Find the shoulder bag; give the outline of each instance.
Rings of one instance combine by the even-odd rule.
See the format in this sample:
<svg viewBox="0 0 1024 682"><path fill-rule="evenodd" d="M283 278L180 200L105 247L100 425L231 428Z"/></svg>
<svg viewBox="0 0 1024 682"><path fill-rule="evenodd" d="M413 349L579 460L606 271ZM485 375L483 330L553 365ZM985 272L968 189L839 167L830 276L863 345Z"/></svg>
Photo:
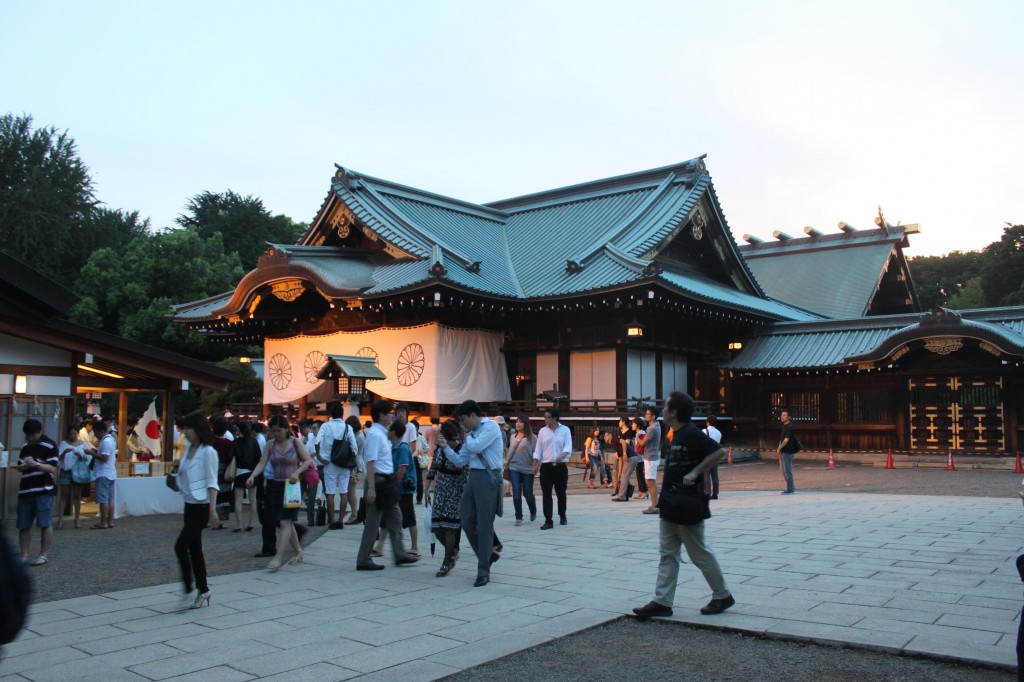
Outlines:
<svg viewBox="0 0 1024 682"><path fill-rule="evenodd" d="M343 468L354 469L357 465L356 453L354 452L348 439L349 427L347 424L341 438L337 438L333 441L330 456L330 462L336 466Z"/></svg>

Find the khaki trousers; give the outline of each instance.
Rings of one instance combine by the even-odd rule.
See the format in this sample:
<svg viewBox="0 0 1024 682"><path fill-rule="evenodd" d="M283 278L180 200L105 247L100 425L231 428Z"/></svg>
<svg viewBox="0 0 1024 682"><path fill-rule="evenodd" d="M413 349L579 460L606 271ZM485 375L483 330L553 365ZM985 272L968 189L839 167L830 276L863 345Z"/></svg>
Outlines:
<svg viewBox="0 0 1024 682"><path fill-rule="evenodd" d="M704 542L704 522L692 525L680 525L660 519L660 559L654 601L664 606L672 607L678 579L681 546L685 548L690 561L702 572L707 583L712 590L713 599L722 599L731 595L714 553Z"/></svg>

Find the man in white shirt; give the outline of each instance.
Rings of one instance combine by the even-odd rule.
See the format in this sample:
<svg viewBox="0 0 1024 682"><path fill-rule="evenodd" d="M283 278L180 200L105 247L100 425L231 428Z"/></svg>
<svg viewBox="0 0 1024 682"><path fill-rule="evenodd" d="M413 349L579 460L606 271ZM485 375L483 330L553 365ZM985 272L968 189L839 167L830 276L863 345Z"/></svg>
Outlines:
<svg viewBox="0 0 1024 682"><path fill-rule="evenodd" d="M358 447L354 432L344 421L344 407L340 404L334 404L331 408L331 419L320 427L316 439L314 452L317 465L321 469L326 498L328 530L342 529L345 515L352 469L338 466L331 462L330 457L335 440L347 439L354 457L357 452ZM336 494L341 494L340 514L336 522L334 513L334 498Z"/></svg>
<svg viewBox="0 0 1024 682"><path fill-rule="evenodd" d="M721 443L722 437L722 433L716 428L717 420L716 415L710 415L706 418L707 424L704 433L717 443ZM719 495L719 483L718 464L710 469L711 491L711 499L718 499Z"/></svg>
<svg viewBox="0 0 1024 682"><path fill-rule="evenodd" d="M534 453L534 474L539 470L543 497L543 509L546 522L541 526L542 530L553 529L553 511L552 488L554 488L558 501L558 510L560 518L560 525L567 525L566 508L566 494L568 479L568 470L567 463L572 451L571 433L568 428L560 423L560 411L554 407L546 410L544 414L545 426L538 432L537 443Z"/></svg>
<svg viewBox="0 0 1024 682"><path fill-rule="evenodd" d="M366 485L364 497L366 510L366 518L357 557L356 570L382 570L385 566L373 562L370 555L373 546L377 539L379 529L384 525L390 536L396 566L415 563L419 559L406 553L402 540L401 515L398 504L398 482L395 476L391 444L387 435L388 429L394 420L393 405L387 400L378 400L371 407L372 426L366 436L363 453L366 469ZM382 499L378 505L379 493Z"/></svg>
<svg viewBox="0 0 1024 682"><path fill-rule="evenodd" d="M469 466L469 474L461 502L461 525L478 559L478 571L474 587L484 586L489 583L490 566L501 556L495 551L496 545L493 526L503 488L501 474L503 464L504 448L500 428L496 422L483 416L483 411L475 401L467 400L460 404L453 414L465 432L463 444L459 452L455 452L448 446L443 434L438 434L437 441L448 459L456 464Z"/></svg>
<svg viewBox="0 0 1024 682"><path fill-rule="evenodd" d="M641 513L647 514L658 514L658 500L657 479L658 469L660 462L660 453L662 437L662 429L657 412L654 408L648 408L645 414L645 420L648 425L642 447L642 453L644 460L644 474L650 496L650 506Z"/></svg>
<svg viewBox="0 0 1024 682"><path fill-rule="evenodd" d="M104 529L113 528L114 498L114 484L117 478L116 461L116 451L117 445L115 433L109 433L107 424L103 421L97 421L94 426L93 431L99 442L94 464L95 484L95 497L100 509L99 522L91 528L98 529Z"/></svg>

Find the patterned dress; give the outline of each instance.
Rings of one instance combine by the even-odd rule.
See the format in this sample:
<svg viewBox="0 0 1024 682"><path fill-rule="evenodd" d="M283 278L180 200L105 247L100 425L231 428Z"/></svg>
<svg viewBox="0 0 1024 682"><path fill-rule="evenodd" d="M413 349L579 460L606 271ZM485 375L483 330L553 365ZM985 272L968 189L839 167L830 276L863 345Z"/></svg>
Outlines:
<svg viewBox="0 0 1024 682"><path fill-rule="evenodd" d="M449 461L441 448L435 446L434 455L426 478L434 480L432 508L431 530L461 530L460 504L464 489L468 479L468 468Z"/></svg>

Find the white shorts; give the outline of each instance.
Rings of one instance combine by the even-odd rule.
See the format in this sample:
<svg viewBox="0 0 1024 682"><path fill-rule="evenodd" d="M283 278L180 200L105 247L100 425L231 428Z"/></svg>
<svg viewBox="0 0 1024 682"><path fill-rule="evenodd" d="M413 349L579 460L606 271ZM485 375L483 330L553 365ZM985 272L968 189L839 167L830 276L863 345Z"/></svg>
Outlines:
<svg viewBox="0 0 1024 682"><path fill-rule="evenodd" d="M324 467L324 482L325 492L327 495L342 494L347 494L352 471L351 469L338 467L330 463Z"/></svg>

